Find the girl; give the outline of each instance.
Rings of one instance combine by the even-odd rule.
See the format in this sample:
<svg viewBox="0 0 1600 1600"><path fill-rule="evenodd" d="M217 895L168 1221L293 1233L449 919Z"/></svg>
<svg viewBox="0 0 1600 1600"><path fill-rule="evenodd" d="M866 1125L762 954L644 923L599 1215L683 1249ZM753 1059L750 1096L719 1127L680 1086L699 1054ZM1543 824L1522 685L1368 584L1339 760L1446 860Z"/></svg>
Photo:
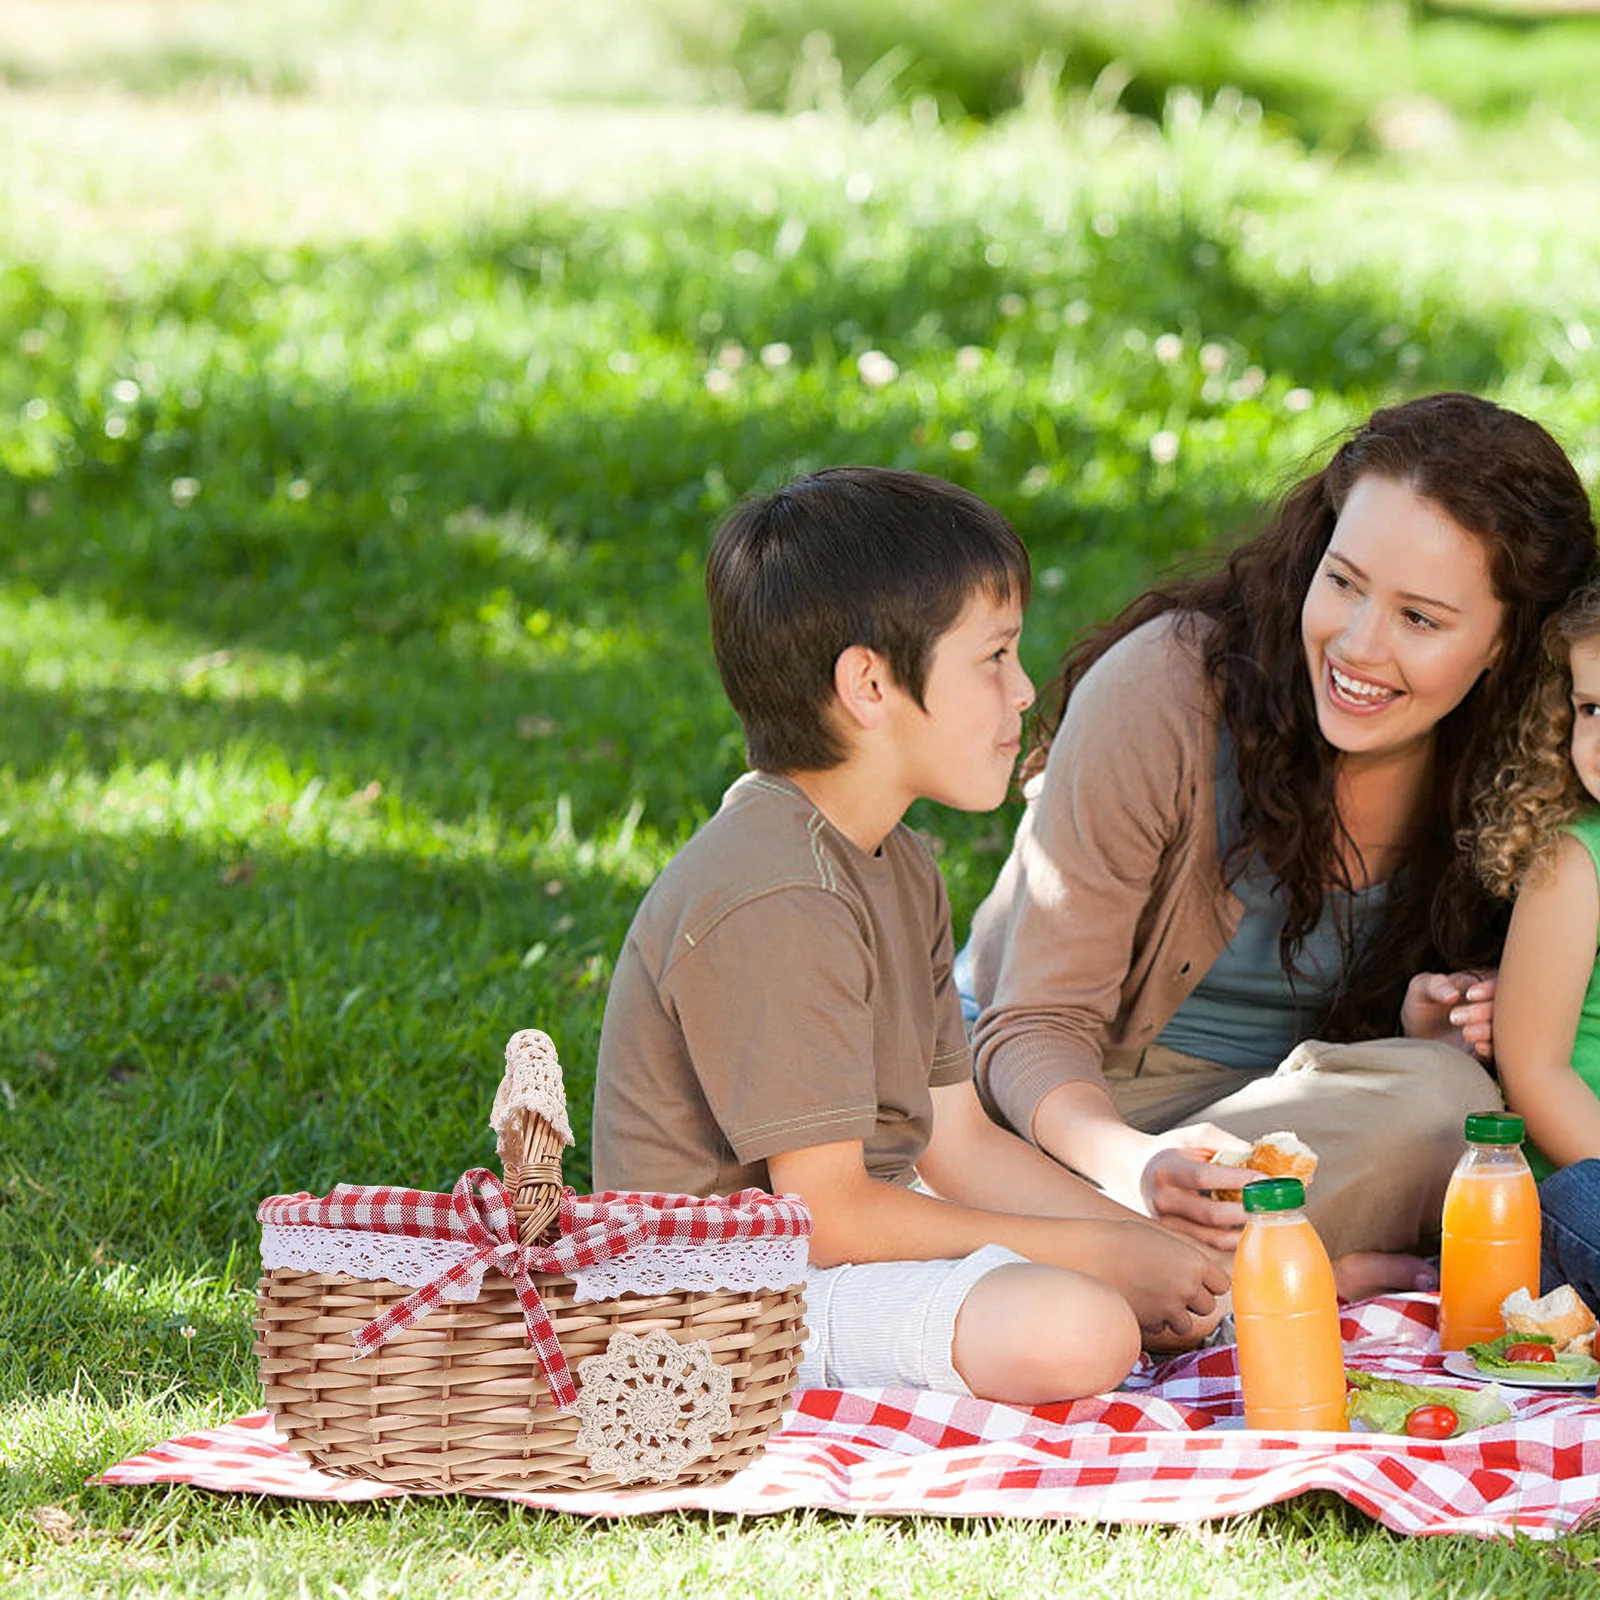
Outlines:
<svg viewBox="0 0 1600 1600"><path fill-rule="evenodd" d="M1522 719L1516 755L1479 808L1478 865L1484 881L1497 895L1516 896L1501 969L1496 1021L1497 1061L1508 1101L1526 1120L1532 1146L1528 1156L1541 1183L1546 1275L1552 1282L1570 1281L1592 1309L1600 1300L1600 965L1596 960L1600 939L1600 631L1600 583L1582 588L1545 628L1546 672Z"/></svg>
<svg viewBox="0 0 1600 1600"><path fill-rule="evenodd" d="M1209 576L1149 591L1064 659L1011 858L975 919L971 945L978 1080L994 1114L1119 1199L1224 1250L1235 1244L1243 1209L1211 1192L1236 1188L1208 1158L1275 1129L1292 1129L1322 1157L1308 1206L1333 1255L1350 1254L1340 1283L1347 1295L1427 1283L1428 1266L1411 1252L1434 1235L1466 1112L1498 1105L1499 1093L1476 1059L1490 1053L1495 961L1505 920L1459 845L1481 777L1502 764L1537 670L1542 623L1592 571L1596 535L1586 492L1559 445L1534 422L1469 394L1440 394L1379 411L1282 502L1266 529Z"/></svg>

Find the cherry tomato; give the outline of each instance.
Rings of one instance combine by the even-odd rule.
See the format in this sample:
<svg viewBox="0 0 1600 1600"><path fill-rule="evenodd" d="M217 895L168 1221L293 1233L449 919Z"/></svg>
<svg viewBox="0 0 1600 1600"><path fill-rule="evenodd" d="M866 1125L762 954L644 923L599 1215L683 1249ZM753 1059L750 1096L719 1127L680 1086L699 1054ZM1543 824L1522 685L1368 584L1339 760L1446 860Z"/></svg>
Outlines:
<svg viewBox="0 0 1600 1600"><path fill-rule="evenodd" d="M1405 1423L1405 1434L1414 1438L1435 1440L1449 1438L1455 1433L1459 1421L1458 1416L1449 1406L1442 1404L1428 1404L1417 1407L1408 1414Z"/></svg>
<svg viewBox="0 0 1600 1600"><path fill-rule="evenodd" d="M1555 1359L1554 1347L1540 1343L1515 1343L1508 1346L1502 1355L1505 1360L1515 1362L1553 1363Z"/></svg>

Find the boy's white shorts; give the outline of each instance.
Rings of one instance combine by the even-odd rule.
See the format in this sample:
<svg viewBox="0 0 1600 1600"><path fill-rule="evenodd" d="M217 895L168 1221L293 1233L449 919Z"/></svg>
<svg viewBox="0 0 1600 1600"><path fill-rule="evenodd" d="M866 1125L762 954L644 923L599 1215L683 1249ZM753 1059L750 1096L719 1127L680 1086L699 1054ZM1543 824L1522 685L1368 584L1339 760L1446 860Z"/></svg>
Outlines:
<svg viewBox="0 0 1600 1600"><path fill-rule="evenodd" d="M805 1280L805 1319L809 1332L797 1378L797 1387L856 1387L911 1386L960 1395L971 1394L951 1361L956 1316L972 1287L991 1270L1026 1258L1007 1248L992 1243L963 1258L931 1261L895 1261L810 1269Z"/></svg>

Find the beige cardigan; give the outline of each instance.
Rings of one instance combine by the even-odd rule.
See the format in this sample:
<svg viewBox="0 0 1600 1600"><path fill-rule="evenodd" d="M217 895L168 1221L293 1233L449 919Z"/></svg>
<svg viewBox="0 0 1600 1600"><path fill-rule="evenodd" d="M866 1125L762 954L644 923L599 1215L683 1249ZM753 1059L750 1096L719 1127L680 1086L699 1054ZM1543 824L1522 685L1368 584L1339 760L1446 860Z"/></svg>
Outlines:
<svg viewBox="0 0 1600 1600"><path fill-rule="evenodd" d="M979 1088L988 1106L1026 1137L1042 1097L1065 1081L1102 1081L1102 1062L1114 1053L1137 1054L1155 1038L1232 938L1243 908L1221 882L1215 776L1221 708L1200 660L1208 622L1172 614L1143 625L1100 657L1074 691L1042 774L1027 785L1028 805L1006 865L974 920L971 943L975 992L981 1011L973 1040Z"/></svg>

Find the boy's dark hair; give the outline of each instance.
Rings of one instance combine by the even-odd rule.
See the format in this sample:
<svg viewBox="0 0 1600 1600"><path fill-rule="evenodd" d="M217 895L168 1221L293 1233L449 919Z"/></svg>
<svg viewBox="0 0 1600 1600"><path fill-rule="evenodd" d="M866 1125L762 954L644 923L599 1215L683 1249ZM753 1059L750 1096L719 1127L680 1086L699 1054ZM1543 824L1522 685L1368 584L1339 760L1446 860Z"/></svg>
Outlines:
<svg viewBox="0 0 1600 1600"><path fill-rule="evenodd" d="M838 467L803 476L769 496L748 499L728 514L713 538L705 572L713 645L725 691L743 725L750 765L774 772L821 771L838 765L847 755L826 714L835 694L834 667L842 651L859 644L883 655L898 686L921 706L929 661L935 641L954 624L971 596L980 589L999 600L1016 596L1025 606L1032 581L1027 551L1007 520L975 495L944 480L917 473L870 467Z"/></svg>

